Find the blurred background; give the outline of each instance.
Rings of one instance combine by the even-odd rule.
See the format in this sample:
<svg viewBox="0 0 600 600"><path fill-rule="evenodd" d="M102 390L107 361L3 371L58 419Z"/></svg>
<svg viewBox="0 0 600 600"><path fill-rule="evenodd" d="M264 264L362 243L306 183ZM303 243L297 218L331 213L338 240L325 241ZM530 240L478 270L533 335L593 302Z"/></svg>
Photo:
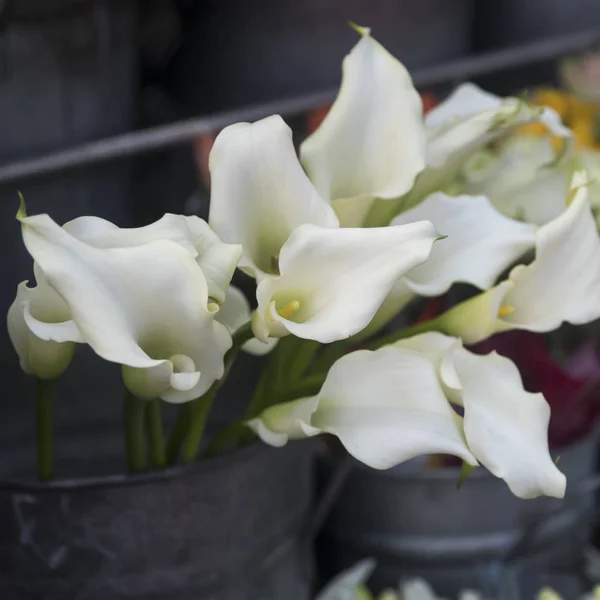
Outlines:
<svg viewBox="0 0 600 600"><path fill-rule="evenodd" d="M47 212L60 223L83 214L102 216L123 227L147 224L167 212L207 215L210 182L206 163L214 137L226 124L281 113L300 139L319 125L341 80L341 61L357 40L347 21L370 27L375 38L410 68L427 111L459 83L471 79L496 94L528 94L533 101L554 106L575 130L580 143L597 150L599 142L600 69L595 51L600 45L600 4L599 0L115 0L0 0L0 194L1 306L5 311L13 300L17 283L32 276L31 260L22 245L16 220L17 192L23 192L30 213ZM474 556L502 547L502 537L514 522L534 524L527 535L537 535L539 513L552 513L552 502L523 510L520 502L494 487L478 487L468 508L439 500L454 491L455 479L444 478L442 463L428 479L401 472L402 496L376 509L356 489L350 506L339 507L324 536L326 572L332 573L367 553L416 561L426 577L457 587L462 579L448 580L449 567L427 551L427 541L442 534L458 539L454 561L473 567ZM554 410L550 442L583 484L569 515L549 524L534 548L519 545L513 552L535 554L538 564L581 574L584 548L591 539L596 516L595 489L597 390L600 372L596 333L581 339L565 334L560 339L575 340L558 358L548 343L528 334L494 343L517 361L530 390L544 391ZM119 369L78 350L75 364L61 381L63 399L57 406L57 470L65 474L113 472L121 456ZM33 448L33 408L22 401L32 382L22 375L6 334L0 337L0 374L4 391L0 409L0 437L3 447ZM223 422L238 412L258 376L256 362L246 356L214 418ZM378 524L369 522L370 516L386 514L389 527L392 502L406 516L397 526L404 536L403 543L367 536ZM0 458L2 476L21 474L32 464L28 451ZM363 531L349 540L347 520L360 520ZM364 486L356 473L349 485L378 493L376 482ZM448 510L438 521L440 501ZM428 304L419 311L440 310Z"/></svg>

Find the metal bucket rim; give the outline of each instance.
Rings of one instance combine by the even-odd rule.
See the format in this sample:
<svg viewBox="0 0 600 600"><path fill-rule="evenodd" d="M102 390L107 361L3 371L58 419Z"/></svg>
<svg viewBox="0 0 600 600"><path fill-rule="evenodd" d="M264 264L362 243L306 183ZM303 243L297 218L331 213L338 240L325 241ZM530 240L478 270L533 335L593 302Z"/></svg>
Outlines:
<svg viewBox="0 0 600 600"><path fill-rule="evenodd" d="M433 469L422 469L418 471L404 471L393 469L389 469L378 471L379 475L396 480L401 479L405 481L417 480L421 481L426 480L433 480L438 481L453 480L457 481L462 467L454 466ZM570 454L587 445L596 443L600 435L600 421L594 427L587 435L575 442L561 448L552 449L551 454L554 456L563 456L567 453ZM485 468L475 468L469 475L469 480L478 479L496 478ZM354 459L355 468L367 471L372 471L371 468Z"/></svg>
<svg viewBox="0 0 600 600"><path fill-rule="evenodd" d="M200 460L188 465L181 465L141 474L133 475L123 473L91 477L86 477L71 479L59 479L48 482L9 480L0 480L0 492L7 491L27 493L43 493L47 492L87 490L93 488L104 488L148 484L188 476L202 472L209 472L223 467L239 456L243 460L250 460L258 454L271 451L278 451L279 449L257 441L245 447L224 453L220 455Z"/></svg>

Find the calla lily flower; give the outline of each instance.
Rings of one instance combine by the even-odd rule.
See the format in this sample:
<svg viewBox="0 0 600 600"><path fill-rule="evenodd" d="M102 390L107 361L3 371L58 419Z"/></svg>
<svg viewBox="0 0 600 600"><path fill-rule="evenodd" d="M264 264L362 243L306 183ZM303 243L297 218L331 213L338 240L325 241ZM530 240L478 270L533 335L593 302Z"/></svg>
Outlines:
<svg viewBox="0 0 600 600"><path fill-rule="evenodd" d="M16 298L7 313L7 325L10 339L20 359L20 365L24 372L42 379L54 379L60 376L70 363L73 356L75 342L82 342L81 334L72 320L69 307L48 283L39 268L35 272L37 285L29 288L27 280L18 285Z"/></svg>
<svg viewBox="0 0 600 600"><path fill-rule="evenodd" d="M302 163L320 195L332 204L343 226L356 227L361 225L374 199L391 200L404 195L410 190L418 173L425 167L425 135L422 119L422 103L409 74L403 65L371 37L369 29L357 28L362 38L344 59L342 83L337 98L320 126L301 146L300 151Z"/></svg>
<svg viewBox="0 0 600 600"><path fill-rule="evenodd" d="M450 401L464 408L463 428L468 447L478 461L497 477L504 479L513 493L521 498L530 498L542 495L557 497L565 496L566 479L556 466L549 453L547 433L551 409L541 393L534 394L524 391L518 369L512 361L494 352L484 356L472 353L463 348L460 340L435 332L430 332L396 342L393 347L416 351L428 357L436 364L440 383Z"/></svg>
<svg viewBox="0 0 600 600"><path fill-rule="evenodd" d="M202 270L206 279L211 301L220 304L224 302L228 287L242 254L241 245L223 243L205 221L196 216L186 216L167 213L159 220L147 226L136 228L121 228L106 220L91 216L84 216L66 223L63 227L75 238L97 248L131 247L158 240L170 240L179 244L193 256Z"/></svg>
<svg viewBox="0 0 600 600"><path fill-rule="evenodd" d="M448 99L429 112L425 118L427 144L426 167L419 175L412 190L400 200L396 214L417 204L433 192L443 190L450 185L464 164L475 152L524 124L535 122L544 123L553 134L569 140L571 136L570 130L563 126L557 113L549 108L534 107L515 97L501 98L485 92L473 84L467 83L458 87Z"/></svg>
<svg viewBox="0 0 600 600"><path fill-rule="evenodd" d="M530 394L523 389L518 370L510 360L495 354L478 356L462 348L460 341L434 332L405 340L376 351L358 351L347 355L335 363L318 395L271 407L247 424L267 443L279 447L289 440L325 433L335 434L351 455L373 468L385 469L422 454L439 453L456 455L472 466L483 464L496 476L504 479L515 496L527 498L543 495L562 497L565 491L565 478L556 467L548 452L547 433L550 410L542 394ZM455 411L451 404L458 404L464 408L464 420Z"/></svg>
<svg viewBox="0 0 600 600"><path fill-rule="evenodd" d="M565 321L575 325L587 323L600 317L600 242L589 204L586 173L579 171L573 177L566 210L554 220L539 228L536 234L536 258L530 265L518 265L510 273L508 279L487 291L451 309L439 319L439 327L443 332L459 336L467 343L476 343L498 332L514 329L522 329L537 332L552 331Z"/></svg>
<svg viewBox="0 0 600 600"><path fill-rule="evenodd" d="M485 290L494 284L498 276L535 245L535 227L505 217L492 206L488 199L482 196L450 196L439 192L430 196L416 207L401 214L392 221L392 225L400 225L416 221L427 220L432 222L437 230L446 237L435 244L427 261L413 269L405 275L403 284L406 292L401 298L397 293L403 283L396 284L396 311L415 296L437 296L446 292L455 282L468 283Z"/></svg>
<svg viewBox="0 0 600 600"><path fill-rule="evenodd" d="M500 212L509 217L537 225L543 225L560 215L565 209L565 198L568 192L571 178L577 162L574 156L566 154L556 159L550 138L546 136L517 135L507 139L497 150L483 149L469 158L458 176L457 189L470 194L481 194L486 196Z"/></svg>
<svg viewBox="0 0 600 600"><path fill-rule="evenodd" d="M102 358L122 365L125 384L133 395L148 399L158 397L170 402L185 402L202 395L224 372L223 358L232 341L227 329L213 318L214 309L209 305L208 286L205 276L188 249L171 240L159 240L127 247L98 248L82 242L52 221L46 214L20 218L25 245L49 284L64 302L81 337ZM64 324L44 321L47 336L60 336Z"/></svg>
<svg viewBox="0 0 600 600"><path fill-rule="evenodd" d="M243 292L231 284L229 287L225 301L214 315L216 320L224 325L228 330L232 334L241 327L250 322L252 318L251 307ZM254 338L243 344L242 349L250 354L261 356L269 353L277 344L278 338L269 338L264 342Z"/></svg>
<svg viewBox="0 0 600 600"><path fill-rule="evenodd" d="M281 337L290 333L298 337L326 343L350 337L366 327L399 277L427 258L437 234L431 223L425 221L406 225L383 228L363 229L357 228L329 229L308 225L298 227L283 246L279 256L280 276L264 278L257 287L258 307L253 319L253 330L256 337L264 342L269 337Z"/></svg>
<svg viewBox="0 0 600 600"><path fill-rule="evenodd" d="M265 342L270 337L280 337L288 334L325 343L349 337L367 325L397 278L427 258L437 234L430 223L417 223L405 226L368 230L360 229L341 229L329 203L322 199L306 176L295 154L290 130L279 117L271 117L253 124L238 124L225 129L217 138L210 157L212 188L210 223L222 240L231 243L242 243L245 252L239 266L259 279L257 291L258 308L252 321L255 337Z"/></svg>
<svg viewBox="0 0 600 600"><path fill-rule="evenodd" d="M437 296L445 293L456 282L468 283L482 289L486 289L493 285L501 273L535 245L535 226L507 218L496 210L484 196L450 196L440 192L433 194L414 208L402 213L392 221L391 225L400 225L422 220L430 220L438 231L446 236L434 244L429 258L396 281L369 325L361 332L360 337L368 337L378 331L395 316L416 296Z"/></svg>
<svg viewBox="0 0 600 600"><path fill-rule="evenodd" d="M317 396L276 405L264 411L259 417L247 423L267 444L281 447L289 440L325 433L335 434L351 455L372 468L386 469L417 456L433 453L444 453L459 456L471 465L477 465L477 461L467 447L462 431L462 420L448 403L440 386L434 363L428 356L399 348L388 347L375 351L360 350L347 355L333 365L321 390Z"/></svg>
<svg viewBox="0 0 600 600"><path fill-rule="evenodd" d="M256 278L279 273L279 257L282 247L296 227L307 223L332 228L338 227L338 220L331 206L318 193L304 172L296 156L290 129L279 116L272 116L252 124L240 123L225 128L216 138L209 160L211 176L211 198L209 224L224 242L243 245L243 255L238 267Z"/></svg>

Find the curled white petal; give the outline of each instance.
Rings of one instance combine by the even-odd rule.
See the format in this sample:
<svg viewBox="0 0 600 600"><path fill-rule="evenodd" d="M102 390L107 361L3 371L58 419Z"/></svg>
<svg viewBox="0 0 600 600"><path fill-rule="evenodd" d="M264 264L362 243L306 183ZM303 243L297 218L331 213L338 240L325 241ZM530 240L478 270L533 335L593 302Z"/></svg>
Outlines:
<svg viewBox="0 0 600 600"><path fill-rule="evenodd" d="M422 119L422 103L409 74L402 64L370 36L369 30L362 30L362 38L344 60L342 82L338 96L322 124L301 146L301 157L308 174L321 195L332 203L343 226L360 226L373 198L391 199L401 196L411 188L416 176L425 166L425 137Z"/></svg>
<svg viewBox="0 0 600 600"><path fill-rule="evenodd" d="M520 498L532 498L542 495L563 498L566 488L566 478L558 469L549 453L547 434L550 412L550 408L542 394L534 394L524 391L517 367L510 360L495 353L484 356L475 355L462 348L456 348L453 353L453 359L463 388L464 420L464 429L469 448L481 463L494 475L505 480L512 492Z"/></svg>
<svg viewBox="0 0 600 600"><path fill-rule="evenodd" d="M229 287L225 301L220 307L219 311L215 315L215 319L226 327L231 334L250 321L252 317L250 305L243 292L233 285ZM264 355L268 353L277 345L278 338L269 338L263 341L254 338L245 343L241 348L250 354L258 356Z"/></svg>
<svg viewBox="0 0 600 600"><path fill-rule="evenodd" d="M416 207L403 213L392 221L392 225L424 220L431 221L439 233L448 237L435 244L429 257L424 263L411 270L406 277L408 286L418 295L435 296L446 292L454 282L470 283L484 290L493 285L499 275L535 244L535 226L515 221L501 215L484 196L461 196L453 197L439 192L430 196Z"/></svg>
<svg viewBox="0 0 600 600"><path fill-rule="evenodd" d="M158 240L170 240L185 248L195 259L202 269L208 284L209 296L219 303L224 301L227 289L242 254L242 249L239 244L224 244L205 221L196 216L186 216L166 213L161 219L147 226L135 228L120 228L106 220L91 216L83 216L67 223L63 227L75 238L97 248L106 248L131 247Z"/></svg>
<svg viewBox="0 0 600 600"><path fill-rule="evenodd" d="M445 335L439 332L428 332L397 341L392 346L414 351L427 357L435 366L439 376L440 382L449 400L455 404L462 405L462 385L451 356L454 349L462 346L461 339Z"/></svg>
<svg viewBox="0 0 600 600"><path fill-rule="evenodd" d="M393 347L411 350L425 356L435 364L440 381L448 399L464 407L463 427L468 447L477 460L496 476L505 480L512 492L519 497L528 498L543 495L561 497L565 494L565 477L556 467L549 453L547 435L550 409L542 394L533 394L525 391L517 368L510 360L495 353L484 356L474 354L464 349L458 339L435 332L429 332L396 342Z"/></svg>
<svg viewBox="0 0 600 600"><path fill-rule="evenodd" d="M292 402L267 409L251 425L266 443L283 443L287 438L304 437L321 432L335 434L353 457L374 468L386 469L419 455L433 453L446 453L458 455L473 466L477 462L466 446L462 433L461 420L447 401L439 385L434 365L428 358L407 350L388 347L375 352L360 351L349 354L335 363L317 397Z"/></svg>
<svg viewBox="0 0 600 600"><path fill-rule="evenodd" d="M244 253L239 266L253 275L277 272L277 263L282 246L296 227L307 222L325 227L338 227L338 221L330 205L318 193L304 172L296 156L290 129L279 116L272 116L252 124L240 123L227 127L218 135L210 155L211 186L210 225L225 243L242 244Z"/></svg>
<svg viewBox="0 0 600 600"><path fill-rule="evenodd" d="M572 186L573 191L569 206L559 217L539 229L536 244L536 258L530 265L516 267L509 276L514 288L506 295L505 302L515 310L504 319L514 327L535 331L550 331L564 322L583 324L600 317L600 242L589 204L586 175L578 171L574 176Z"/></svg>
<svg viewBox="0 0 600 600"><path fill-rule="evenodd" d="M185 216L184 218L191 232L194 246L198 254L196 259L203 272L207 282L209 297L220 303L225 302L228 288L237 266L243 254L242 246L238 244L223 243L218 236L205 221L196 216Z"/></svg>
<svg viewBox="0 0 600 600"><path fill-rule="evenodd" d="M43 379L55 379L70 365L74 350L74 343L82 341L80 333L71 318L68 306L40 275L38 268L38 286L28 288L26 280L18 285L16 297L7 314L7 326L10 339L19 357L21 368L27 373Z"/></svg>
<svg viewBox="0 0 600 600"><path fill-rule="evenodd" d="M258 309L254 329L256 337L280 337L289 333L305 339L311 339L325 343L349 337L367 326L394 284L400 276L427 258L437 235L431 223L422 222L396 227L366 229L326 229L308 225L297 228L281 250L279 263L281 276L264 278L259 284L257 290Z"/></svg>
<svg viewBox="0 0 600 600"><path fill-rule="evenodd" d="M96 248L106 248L131 247L162 239L170 240L185 248L192 256L196 256L197 252L190 232L183 216L167 213L159 220L149 225L136 228L122 228L104 219L93 216L82 216L64 224L63 228L72 236L81 241Z"/></svg>
<svg viewBox="0 0 600 600"><path fill-rule="evenodd" d="M528 265L519 265L510 272L508 279L497 286L455 307L442 316L440 325L446 333L459 336L468 343L475 343L497 332L512 329L546 332L556 329L561 323L583 324L600 317L600 241L593 216L590 209L585 174L577 171L573 178L569 206L558 218L539 228L536 234L536 258Z"/></svg>
<svg viewBox="0 0 600 600"><path fill-rule="evenodd" d="M215 380L224 375L223 356L231 344L231 338L225 327L215 321L208 307L207 283L202 271L189 251L173 241L161 240L129 247L95 248L76 239L45 215L22 218L23 239L28 250L43 271L48 281L69 307L72 318L85 342L104 359L121 364L128 368L147 370L146 376L131 379L144 381L139 390L130 388L132 393L147 397L151 393L173 402L188 401L203 394ZM201 375L196 386L183 392L162 385L166 374L169 380L173 370L172 356L181 355L190 357ZM149 391L150 381L155 381L156 387Z"/></svg>
<svg viewBox="0 0 600 600"><path fill-rule="evenodd" d="M278 447L284 446L289 440L300 439L317 435L323 431L311 425L312 416L318 406L319 397L310 397L276 405L267 409L257 418L249 420L247 424L265 443Z"/></svg>

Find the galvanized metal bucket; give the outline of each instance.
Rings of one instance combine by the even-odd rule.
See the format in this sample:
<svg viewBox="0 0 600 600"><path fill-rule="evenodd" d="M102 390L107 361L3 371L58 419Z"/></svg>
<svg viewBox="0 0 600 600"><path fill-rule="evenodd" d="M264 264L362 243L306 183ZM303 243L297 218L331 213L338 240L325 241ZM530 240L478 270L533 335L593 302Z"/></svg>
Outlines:
<svg viewBox="0 0 600 600"><path fill-rule="evenodd" d="M197 12L189 17L186 27L195 34L189 35L179 53L173 78L181 99L191 112L203 111L207 112L284 98L338 86L341 76L341 61L358 39L348 24L349 20L372 28L374 36L410 68L441 63L463 55L470 50L473 0L326 0L304 0L300 2L284 2L280 0L211 0L197 5Z"/></svg>
<svg viewBox="0 0 600 600"><path fill-rule="evenodd" d="M375 589L394 585L405 576L420 576L431 582L438 592L453 597L463 588L489 589L500 585L505 568L517 563L543 569L574 569L581 561L584 542L590 537L594 500L586 482L595 472L597 443L593 436L560 452L560 466L568 479L568 491L565 500L542 498L522 501L512 495L503 481L495 478L482 469L472 473L461 490L457 492L458 468L420 470L414 473L403 469L375 471L358 464L353 468L325 526L319 545L320 566L326 577L366 557L373 557L379 562L373 580ZM323 469L327 472L332 468L326 464Z"/></svg>
<svg viewBox="0 0 600 600"><path fill-rule="evenodd" d="M311 580L311 563L307 540L301 535L312 500L313 444L295 442L279 450L260 444L188 467L139 477L114 476L85 480L59 481L48 485L0 482L0 599L23 600L309 600Z"/></svg>

